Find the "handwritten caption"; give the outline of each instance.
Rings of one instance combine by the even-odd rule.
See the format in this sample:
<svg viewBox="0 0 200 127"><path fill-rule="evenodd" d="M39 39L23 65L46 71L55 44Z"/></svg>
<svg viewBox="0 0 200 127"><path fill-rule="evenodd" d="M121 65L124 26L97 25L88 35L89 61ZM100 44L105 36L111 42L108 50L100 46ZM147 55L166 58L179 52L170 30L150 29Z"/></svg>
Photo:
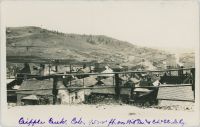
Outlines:
<svg viewBox="0 0 200 127"><path fill-rule="evenodd" d="M64 125L68 126L72 125L83 126L105 126L109 127L114 126L121 126L138 125L177 125L184 126L185 124L184 120L182 119L138 119L140 118L134 119L121 119L113 118L102 120L93 119L89 120L85 120L81 117L74 117L70 119L60 118L58 119L51 117L49 119L45 120L38 119L28 118L21 117L18 122L20 125L31 126L39 126L48 124L49 125L60 125L64 126Z"/></svg>

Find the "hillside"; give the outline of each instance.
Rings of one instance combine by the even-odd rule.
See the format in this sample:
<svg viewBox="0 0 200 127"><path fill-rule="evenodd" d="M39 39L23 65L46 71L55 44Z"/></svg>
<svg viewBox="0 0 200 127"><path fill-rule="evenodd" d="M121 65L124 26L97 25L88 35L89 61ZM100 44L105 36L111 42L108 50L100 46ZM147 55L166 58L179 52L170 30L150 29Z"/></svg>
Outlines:
<svg viewBox="0 0 200 127"><path fill-rule="evenodd" d="M194 67L195 65L195 53L193 52L189 53L184 53L180 54L180 58L179 58L181 63L182 63L187 67Z"/></svg>
<svg viewBox="0 0 200 127"><path fill-rule="evenodd" d="M163 62L169 61L173 64L175 60L174 55L160 50L149 48L137 46L127 42L118 40L113 38L102 35L91 35L69 34L61 33L56 31L52 31L32 26L27 27L8 27L6 31L7 41L6 45L7 47L7 58L12 57L21 58L19 57L28 58L51 59L61 59L72 60L78 62L87 61L85 62L95 61L114 64L120 64L126 66L132 67L137 65L144 61L153 66L157 68L164 68Z"/></svg>

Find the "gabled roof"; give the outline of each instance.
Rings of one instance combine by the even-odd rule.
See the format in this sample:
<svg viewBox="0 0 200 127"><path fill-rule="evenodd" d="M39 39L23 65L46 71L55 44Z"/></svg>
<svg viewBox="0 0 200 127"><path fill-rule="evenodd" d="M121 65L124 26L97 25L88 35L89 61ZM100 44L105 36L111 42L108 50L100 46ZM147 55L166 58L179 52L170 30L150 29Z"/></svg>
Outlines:
<svg viewBox="0 0 200 127"><path fill-rule="evenodd" d="M109 78L102 79L101 82L103 82L104 85L107 85L112 86L114 81L114 78L113 77L109 77Z"/></svg>
<svg viewBox="0 0 200 127"><path fill-rule="evenodd" d="M106 69L100 73L113 73L113 70L107 66L105 66ZM100 76L107 77L111 77L115 75L113 74L100 74L102 75L98 75Z"/></svg>

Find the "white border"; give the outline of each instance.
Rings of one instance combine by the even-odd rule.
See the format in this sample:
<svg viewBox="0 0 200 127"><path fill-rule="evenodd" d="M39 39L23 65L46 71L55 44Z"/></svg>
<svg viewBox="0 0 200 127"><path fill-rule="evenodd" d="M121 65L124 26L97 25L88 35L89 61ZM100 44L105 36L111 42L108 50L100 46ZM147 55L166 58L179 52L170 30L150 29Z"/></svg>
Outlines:
<svg viewBox="0 0 200 127"><path fill-rule="evenodd" d="M5 27L5 23L6 21L4 19L4 11L2 7L5 3L4 1L2 2L1 0L1 6L0 10L1 16L1 35L1 44L0 42L1 48L0 52L1 57L0 62L1 60L0 67L1 73L0 77L1 85L1 104L1 117L0 122L1 120L1 125L4 126L2 123L5 123L3 122L8 120L5 118L9 118L9 116L6 116L7 114L6 94L6 87L5 83L6 77L6 42ZM195 79L196 77L195 88L195 104L196 102L195 108L198 118L200 118L199 110L200 104L199 102L200 98L200 93L199 95L200 88L198 84L200 83L199 80L200 74L199 76L200 64L200 56L199 58L200 45L199 43L194 43L196 44L195 55L195 64L196 72ZM199 42L200 38L199 34L199 17L198 19L198 37L196 38L197 42ZM200 123L198 120L199 124L200 126Z"/></svg>

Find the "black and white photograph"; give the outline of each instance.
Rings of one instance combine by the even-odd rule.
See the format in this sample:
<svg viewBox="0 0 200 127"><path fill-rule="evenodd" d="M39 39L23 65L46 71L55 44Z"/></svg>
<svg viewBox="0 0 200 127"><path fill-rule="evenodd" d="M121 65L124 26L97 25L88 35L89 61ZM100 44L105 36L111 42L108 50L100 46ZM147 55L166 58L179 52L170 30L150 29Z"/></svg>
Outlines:
<svg viewBox="0 0 200 127"><path fill-rule="evenodd" d="M81 1L28 1L1 1L1 126L33 126L37 127L46 126L60 126L64 127L76 126L85 127L92 126L112 127L116 126L121 127L136 126L175 126L179 127L188 126L199 126L199 33L199 6L198 0L178 0L170 1L160 0L140 1L136 0L130 1L115 0L107 1L102 0L92 1L83 0Z"/></svg>

